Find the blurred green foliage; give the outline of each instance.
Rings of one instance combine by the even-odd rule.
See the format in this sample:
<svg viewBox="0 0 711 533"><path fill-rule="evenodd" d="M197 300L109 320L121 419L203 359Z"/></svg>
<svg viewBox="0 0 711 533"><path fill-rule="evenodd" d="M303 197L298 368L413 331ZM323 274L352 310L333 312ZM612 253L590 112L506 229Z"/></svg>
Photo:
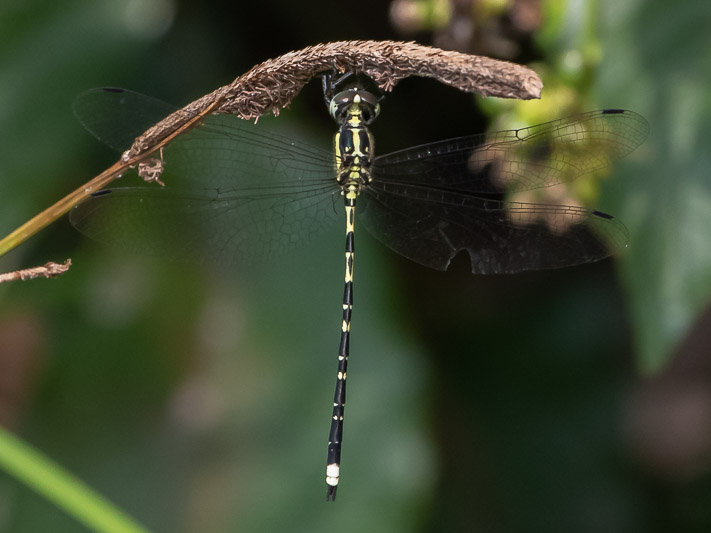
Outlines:
<svg viewBox="0 0 711 533"><path fill-rule="evenodd" d="M527 531L707 531L711 524L708 443L688 428L708 427L670 400L662 411L649 410L635 367L650 371L669 365L678 390L692 391L688 378L709 385L704 371L685 373L671 356L691 361L685 368L702 368L710 347L707 335L690 351L684 341L710 299L711 247L705 238L711 204L708 181L710 21L707 1L543 2L541 24L518 55L543 74L543 100L497 107L496 128L535 123L582 109L619 106L641 112L653 126L648 143L593 188L601 209L616 214L631 229L631 244L616 273L611 261L560 271L475 279L458 263L448 273L431 272L392 255L360 230L342 485L335 505L324 504L323 471L340 320L342 227L338 227L284 261L233 271L183 266L133 256L86 241L61 220L0 261L2 271L71 257L75 266L61 278L0 286L0 398L2 423L154 531ZM388 2L364 1L346 15L328 2L197 3L162 1L34 1L0 5L0 228L6 233L113 162L117 155L94 141L71 116L72 97L93 86L123 86L181 105L231 80L258 62L313 43L352 38L411 39L392 30ZM379 152L482 130L486 124L469 97L422 80L405 80L386 100L375 130ZM81 531L77 522L6 474L0 478L0 532ZM291 133L327 148L333 130L316 83L278 118ZM675 447L654 449L671 434ZM674 420L675 426L647 424L652 421ZM704 394L683 397L702 403Z"/></svg>

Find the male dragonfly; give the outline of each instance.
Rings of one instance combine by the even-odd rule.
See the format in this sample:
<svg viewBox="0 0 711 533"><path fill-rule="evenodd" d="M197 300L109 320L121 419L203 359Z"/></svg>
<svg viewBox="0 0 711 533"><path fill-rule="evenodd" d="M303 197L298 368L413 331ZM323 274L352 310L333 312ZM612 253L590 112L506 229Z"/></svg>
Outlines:
<svg viewBox="0 0 711 533"><path fill-rule="evenodd" d="M73 209L69 218L76 228L90 237L147 253L225 263L242 263L280 255L288 262L287 252L311 239L338 217L334 202L344 202L346 224L345 279L337 375L327 459L327 499L335 500L339 480L353 291L354 233L356 220L388 248L424 266L444 271L458 253L468 254L473 274L513 273L528 270L555 268L597 261L627 246L627 229L611 215L584 207L516 201L516 193L567 183L583 175L606 168L638 147L648 135L649 125L638 113L619 109L593 111L521 129L471 135L408 148L376 156L370 127L380 112L381 99L365 89L360 80L337 89L342 82L325 77L324 90L329 110L338 127L332 151L273 133L266 128L231 116L209 116L197 127L171 142L162 153L165 188L154 184L102 190ZM134 92L118 89L93 89L78 97L74 110L86 128L106 144L122 150L145 129L174 110L171 106Z"/></svg>

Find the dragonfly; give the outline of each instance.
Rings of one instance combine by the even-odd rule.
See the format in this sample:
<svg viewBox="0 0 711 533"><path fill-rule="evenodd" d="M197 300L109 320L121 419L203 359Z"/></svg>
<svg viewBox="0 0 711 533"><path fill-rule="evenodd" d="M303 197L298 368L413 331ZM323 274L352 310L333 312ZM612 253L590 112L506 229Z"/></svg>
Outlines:
<svg viewBox="0 0 711 533"><path fill-rule="evenodd" d="M471 135L407 148L377 156L371 126L379 114L383 99L369 90L361 76L323 76L324 97L337 128L331 150L278 134L262 122L256 124L226 115L206 116L197 127L171 141L161 153L164 187L152 183L101 190L71 210L70 221L81 232L94 239L127 247L140 252L184 259L234 264L288 257L288 252L315 238L325 228L345 214L345 274L336 386L329 437L326 472L327 500L335 501L340 473L352 309L356 221L387 247L418 264L445 271L457 254L467 254L474 274L498 274L571 266L600 260L625 248L630 237L624 225L610 214L586 207L517 201L520 192L565 184L611 165L637 148L646 138L650 127L642 116L622 108L597 110L525 128ZM114 149L123 150L148 127L176 109L158 100L124 89L105 88L87 91L75 100L74 113L90 132Z"/></svg>

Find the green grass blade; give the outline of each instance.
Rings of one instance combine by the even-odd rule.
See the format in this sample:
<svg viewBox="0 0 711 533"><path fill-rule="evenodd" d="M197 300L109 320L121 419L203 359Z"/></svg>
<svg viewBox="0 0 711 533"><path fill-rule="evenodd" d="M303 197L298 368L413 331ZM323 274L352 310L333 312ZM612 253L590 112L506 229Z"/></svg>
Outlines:
<svg viewBox="0 0 711 533"><path fill-rule="evenodd" d="M26 485L62 509L68 514L92 530L99 532L124 533L148 533L147 529L137 524L127 515L91 489L79 479L0 426L0 467Z"/></svg>

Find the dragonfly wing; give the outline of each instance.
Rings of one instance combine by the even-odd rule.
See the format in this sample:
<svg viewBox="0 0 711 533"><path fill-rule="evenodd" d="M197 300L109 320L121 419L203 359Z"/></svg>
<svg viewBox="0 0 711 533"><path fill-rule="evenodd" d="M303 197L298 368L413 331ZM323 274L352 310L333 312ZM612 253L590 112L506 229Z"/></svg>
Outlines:
<svg viewBox="0 0 711 533"><path fill-rule="evenodd" d="M272 133L260 122L259 126L232 116L210 116L201 125L176 139L163 150L162 158L164 189L150 183L140 187L119 188L101 192L71 210L70 220L78 230L97 240L120 245L140 252L191 260L207 260L220 263L246 263L294 249L298 242L312 238L341 213L333 206L340 190L336 184L332 153Z"/></svg>
<svg viewBox="0 0 711 533"><path fill-rule="evenodd" d="M514 192L550 186L571 181L582 175L607 167L614 161L630 153L644 141L649 131L649 125L643 117L631 111L609 109L590 112L526 128L456 138L398 151L375 158L374 173L380 180L441 187L471 193Z"/></svg>
<svg viewBox="0 0 711 533"><path fill-rule="evenodd" d="M260 189L271 189L276 187L286 192L317 184L327 183L337 188L333 152L275 133L270 127L275 118L263 117L257 124L229 115L213 115L205 118L199 126L173 140L165 149L163 153L167 184L171 173L175 175L172 184L197 188L210 187L234 187Z"/></svg>
<svg viewBox="0 0 711 533"><path fill-rule="evenodd" d="M367 190L366 201L359 220L379 240L396 252L422 265L444 271L459 252L466 252L471 260L472 272L476 274L514 273L519 271L564 267L599 260L626 246L628 239L627 229L613 217L600 212L572 206L537 204L504 201L493 195L469 195L423 187L374 182Z"/></svg>
<svg viewBox="0 0 711 533"><path fill-rule="evenodd" d="M143 254L173 258L183 261L208 262L218 264L247 264L282 254L306 240L311 240L329 223L340 215L334 208L331 199L332 190L323 187L294 194L249 194L239 190L225 191L210 189L189 191L173 188L156 188L138 187L105 190L74 208L70 214L71 223L81 232L101 242L115 245Z"/></svg>
<svg viewBox="0 0 711 533"><path fill-rule="evenodd" d="M94 88L81 94L73 101L73 110L76 117L87 130L98 139L117 151L124 151L129 148L136 137L177 109L173 106L157 99L128 90L115 88Z"/></svg>

